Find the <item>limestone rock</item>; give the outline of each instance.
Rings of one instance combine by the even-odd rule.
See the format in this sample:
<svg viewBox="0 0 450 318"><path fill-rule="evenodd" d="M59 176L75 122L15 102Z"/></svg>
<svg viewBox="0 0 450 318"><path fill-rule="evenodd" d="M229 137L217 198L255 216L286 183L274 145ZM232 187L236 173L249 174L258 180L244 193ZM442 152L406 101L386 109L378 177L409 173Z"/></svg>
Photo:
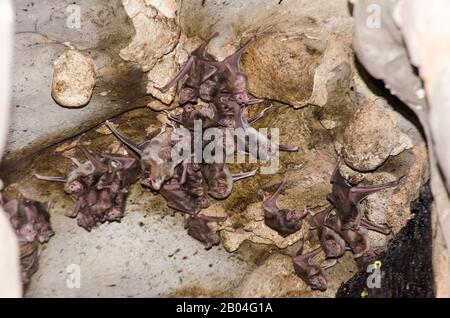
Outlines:
<svg viewBox="0 0 450 318"><path fill-rule="evenodd" d="M337 265L329 270L325 271L328 282L328 287L327 291L323 292L311 290L295 273L292 261L292 256L288 255L278 254L271 255L265 262L244 279L241 285L237 288L236 297L255 297L259 298L282 297L333 297L341 284L348 279L357 271L350 252L346 253L339 261ZM324 255L319 254L317 261L322 262ZM309 247L305 250L310 251Z"/></svg>
<svg viewBox="0 0 450 318"><path fill-rule="evenodd" d="M169 92L165 93L160 92L156 87L162 87L168 83L175 75L178 67L178 65L175 60L174 53L172 53L162 57L148 73L147 92L160 101L164 104L169 105L173 102L176 96L176 85L169 90ZM157 110L167 109L167 107L158 109L150 108Z"/></svg>
<svg viewBox="0 0 450 318"><path fill-rule="evenodd" d="M124 1L124 7L131 18L136 30L136 33L131 43L125 48L121 50L120 55L124 60L136 62L141 66L144 72L148 72L153 68L160 58L169 53L173 50L178 42L180 34L180 29L175 19L166 17L162 14L154 7L143 0Z"/></svg>
<svg viewBox="0 0 450 318"><path fill-rule="evenodd" d="M269 257L264 264L251 273L240 286L236 296L239 297L270 297L305 296L312 293L311 292L310 288L295 274L292 262L292 257L281 254L276 254Z"/></svg>
<svg viewBox="0 0 450 318"><path fill-rule="evenodd" d="M134 0L124 2L124 6L133 23L136 30L136 34L130 44L125 48L121 50L120 55L124 60L131 61L138 63L144 72L148 72L147 93L158 99L164 104L169 105L174 101L176 93L176 87L172 88L169 92L165 93L160 92L156 87L162 87L175 75L178 68L177 49L181 34L180 27L175 19L177 14L179 3L175 0L166 1L162 0Z"/></svg>
<svg viewBox="0 0 450 318"><path fill-rule="evenodd" d="M55 66L53 76L52 91L52 95L56 102L62 106L71 107L79 107L88 104L92 96L93 90L96 83L96 76L97 72L95 64L92 58L86 56L75 50L66 50L55 62Z"/></svg>
<svg viewBox="0 0 450 318"><path fill-rule="evenodd" d="M275 231L265 225L261 207L261 203L257 203L248 207L241 215L228 218L225 223L225 227L221 234L222 241L225 249L230 252L237 250L242 243L247 240L260 244L273 245L281 249L291 246L300 240L304 235L307 230L307 226L305 223L302 229L286 237L282 237ZM241 218L245 218L249 220L246 224L242 224L244 227L236 229L234 224Z"/></svg>
<svg viewBox="0 0 450 318"><path fill-rule="evenodd" d="M333 104L334 100L330 100L335 92L330 90L331 87L327 84L337 77L342 78L345 82L345 86L350 86L351 84L348 79L352 76L351 74L350 65L352 57L352 52L350 43L350 39L342 35L329 38L328 40L321 63L314 72L314 82L313 91L308 103L322 107L329 103ZM333 124L331 128L325 127L329 129L335 128ZM327 126L324 120L324 126ZM344 87L347 89L350 87Z"/></svg>
<svg viewBox="0 0 450 318"><path fill-rule="evenodd" d="M14 76L12 80L12 101L10 109L12 113L6 149L0 170L7 171L9 176L21 174L24 168L33 160L33 156L42 149L85 131L112 117L134 108L144 106L148 101L137 101L145 95L145 76L135 63L124 62L117 53L128 44L134 32L132 24L122 5L121 0L102 1L98 0L80 0L76 4L81 10L81 29L66 27L68 15L66 10L74 1L62 0L55 6L55 0L43 0L33 6L29 1L17 0L15 4L16 28L15 41ZM67 107L59 107L51 93L54 68L53 64L69 47L68 42L84 55L93 59L97 68L97 80L91 100L87 106L75 109ZM101 92L109 92L105 97ZM4 180L10 183L14 180Z"/></svg>
<svg viewBox="0 0 450 318"><path fill-rule="evenodd" d="M305 37L283 34L272 34L262 36L248 48L247 52L243 58L243 68L249 80L249 90L253 95L263 98L275 100L298 107L305 106L311 95L314 83L314 74L316 67L320 64L321 53L318 49L319 41L311 40Z"/></svg>
<svg viewBox="0 0 450 318"><path fill-rule="evenodd" d="M343 155L346 163L352 168L359 171L365 172L374 170L380 166L387 160L389 156L395 156L407 149L412 147L412 140L407 136L397 127L394 114L390 111L386 110L374 103L369 102L359 111L354 115L344 132L343 147Z"/></svg>

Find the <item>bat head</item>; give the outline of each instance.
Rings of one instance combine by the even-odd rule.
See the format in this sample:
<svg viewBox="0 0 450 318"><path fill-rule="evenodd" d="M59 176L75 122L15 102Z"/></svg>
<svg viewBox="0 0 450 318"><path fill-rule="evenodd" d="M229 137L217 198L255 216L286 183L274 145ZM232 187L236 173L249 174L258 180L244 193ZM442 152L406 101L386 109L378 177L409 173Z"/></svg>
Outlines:
<svg viewBox="0 0 450 318"><path fill-rule="evenodd" d="M76 180L68 181L64 186L64 190L67 194L71 195L75 195L83 193L87 188L85 184L79 179L74 179Z"/></svg>
<svg viewBox="0 0 450 318"><path fill-rule="evenodd" d="M22 237L27 241L29 242L33 242L35 239L37 235L37 232L33 223L25 223L19 230L18 234Z"/></svg>
<svg viewBox="0 0 450 318"><path fill-rule="evenodd" d="M309 286L310 286L312 290L326 291L327 289L327 281L325 277L320 273L318 273L309 278Z"/></svg>
<svg viewBox="0 0 450 318"><path fill-rule="evenodd" d="M201 99L208 102L211 101L216 90L217 84L215 81L211 80L206 80L205 82L200 85L199 91L199 95Z"/></svg>
<svg viewBox="0 0 450 318"><path fill-rule="evenodd" d="M190 102L196 102L198 95L196 91L192 88L187 87L180 89L179 98L179 102L182 106L183 105Z"/></svg>

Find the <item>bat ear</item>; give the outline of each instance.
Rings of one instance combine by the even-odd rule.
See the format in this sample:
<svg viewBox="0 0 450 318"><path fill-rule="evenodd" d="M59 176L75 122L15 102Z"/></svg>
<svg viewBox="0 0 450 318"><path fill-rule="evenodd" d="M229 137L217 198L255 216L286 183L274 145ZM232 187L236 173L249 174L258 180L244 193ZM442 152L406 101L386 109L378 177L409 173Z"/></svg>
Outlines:
<svg viewBox="0 0 450 318"><path fill-rule="evenodd" d="M333 183L337 181L341 178L343 178L341 174L340 173L339 167L342 161L342 156L340 156L337 162L333 172L331 178L330 182Z"/></svg>
<svg viewBox="0 0 450 318"><path fill-rule="evenodd" d="M142 148L139 146L133 143L129 140L121 133L115 128L111 122L107 121L105 123L114 135L127 146L132 150L136 152L139 156L142 156Z"/></svg>
<svg viewBox="0 0 450 318"><path fill-rule="evenodd" d="M299 256L303 254L304 248L304 243L302 242L299 249L296 254L296 256Z"/></svg>
<svg viewBox="0 0 450 318"><path fill-rule="evenodd" d="M102 172L104 172L108 171L108 166L99 160L99 158L98 158L87 150L84 146L80 145L78 145L78 147L83 153L86 157L92 164L95 168Z"/></svg>
<svg viewBox="0 0 450 318"><path fill-rule="evenodd" d="M263 190L259 190L258 193L259 198L263 201L265 200L265 195Z"/></svg>

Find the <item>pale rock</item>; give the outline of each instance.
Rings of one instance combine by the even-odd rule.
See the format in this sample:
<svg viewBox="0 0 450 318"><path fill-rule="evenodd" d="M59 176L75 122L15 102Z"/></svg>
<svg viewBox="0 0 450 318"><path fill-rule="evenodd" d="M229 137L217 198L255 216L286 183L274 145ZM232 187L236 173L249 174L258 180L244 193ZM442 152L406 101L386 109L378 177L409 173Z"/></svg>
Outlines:
<svg viewBox="0 0 450 318"><path fill-rule="evenodd" d="M336 292L342 283L349 279L357 270L351 255L348 251L343 257L339 259L337 265L324 272L328 282L328 289L324 292L314 291L300 278L296 274L294 269L292 256L281 254L273 254L266 259L263 264L258 267L244 279L242 283L236 289L236 297L240 297L244 298L249 297L265 298L278 297L298 297L302 298L309 297L334 297ZM313 259L321 264L324 260L324 253L321 253ZM305 253L312 250L316 247L305 246Z"/></svg>
<svg viewBox="0 0 450 318"><path fill-rule="evenodd" d="M283 249L293 245L303 237L307 230L307 225L303 226L302 229L286 237L283 237L269 227L265 225L264 220L261 203L254 203L256 204L249 205L245 211L238 215L229 216L225 222L219 227L223 230L220 232L224 248L229 252L236 251L244 241L248 240L255 243L269 245L273 245L278 248ZM243 219L247 220L242 228L236 228L234 225L239 223Z"/></svg>
<svg viewBox="0 0 450 318"><path fill-rule="evenodd" d="M369 102L353 116L344 132L343 155L346 163L352 168L361 172L365 172L374 170L380 166L391 156L397 155L403 151L412 147L412 140L402 132L397 126L394 113L379 106L373 103Z"/></svg>
<svg viewBox="0 0 450 318"><path fill-rule="evenodd" d="M178 65L175 60L174 53L170 53L162 57L156 64L148 73L147 92L160 101L164 104L169 105L173 102L176 96L176 91L177 85L174 85L167 93L163 93L156 88L162 87L168 83L176 74L177 69ZM166 109L162 108L158 110Z"/></svg>
<svg viewBox="0 0 450 318"><path fill-rule="evenodd" d="M149 108L156 111L169 110L174 109L172 108L179 106L175 104L169 107L169 106L165 104L158 100L154 100L147 104L147 107L149 107Z"/></svg>
<svg viewBox="0 0 450 318"><path fill-rule="evenodd" d="M69 107L80 107L88 104L92 96L93 90L96 83L96 76L97 72L95 64L92 58L86 56L75 50L66 50L55 62L55 66L53 75L52 90L52 95L56 102L62 106Z"/></svg>
<svg viewBox="0 0 450 318"><path fill-rule="evenodd" d="M147 4L141 0L140 1L134 0L123 4L131 18L136 31L134 38L128 46L120 51L120 55L124 60L138 63L144 72L148 72L153 68L160 58L169 53L174 49L178 42L180 34L180 28L175 19L162 15L152 6Z"/></svg>
<svg viewBox="0 0 450 318"><path fill-rule="evenodd" d="M259 37L248 49L242 60L243 69L248 78L249 91L254 95L260 98L275 100L298 107L306 106L309 99L312 93L314 84L314 74L317 67L320 63L322 52L318 49L321 43L297 34L289 35L285 33L277 34L265 34Z"/></svg>
<svg viewBox="0 0 450 318"><path fill-rule="evenodd" d="M330 96L328 82L332 80L336 75L338 68L341 63L347 63L351 62L352 52L349 39L342 35L340 36L336 36L329 39L326 46L321 64L317 67L314 73L314 79L313 90L309 100L310 104L323 107L329 102L333 103L333 101L328 101ZM322 122L327 129L331 129L336 128L336 122L329 120L323 120Z"/></svg>

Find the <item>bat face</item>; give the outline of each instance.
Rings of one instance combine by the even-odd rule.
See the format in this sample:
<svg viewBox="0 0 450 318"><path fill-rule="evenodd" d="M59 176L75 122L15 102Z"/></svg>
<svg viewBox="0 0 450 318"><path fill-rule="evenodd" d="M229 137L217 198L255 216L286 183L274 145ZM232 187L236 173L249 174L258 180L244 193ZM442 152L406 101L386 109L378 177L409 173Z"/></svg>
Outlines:
<svg viewBox="0 0 450 318"><path fill-rule="evenodd" d="M186 104L191 102L192 103L197 101L198 93L196 92L198 91L191 88L182 88L179 95L179 103L182 105Z"/></svg>
<svg viewBox="0 0 450 318"><path fill-rule="evenodd" d="M65 183L64 190L67 194L72 195L79 195L86 191L87 190L87 186L80 180L74 180L70 182Z"/></svg>
<svg viewBox="0 0 450 318"><path fill-rule="evenodd" d="M269 227L278 232L281 236L285 237L294 233L301 229L303 223L302 221L305 215L303 212L287 209L279 209L274 216L274 214L265 212L265 224Z"/></svg>
<svg viewBox="0 0 450 318"><path fill-rule="evenodd" d="M319 238L323 249L328 259L329 258L340 258L345 252L346 244L344 240L337 233L325 226L319 230Z"/></svg>
<svg viewBox="0 0 450 318"><path fill-rule="evenodd" d="M320 248L306 254L302 254L302 247L297 254L293 259L294 269L296 273L305 283L309 285L312 290L316 290L325 291L328 285L327 280L324 275L323 271L320 265L313 260L313 257L320 252Z"/></svg>
<svg viewBox="0 0 450 318"><path fill-rule="evenodd" d="M209 188L208 190L208 194L217 199L224 199L228 197L231 193L233 186L233 179L231 173L226 165L217 163L213 163L211 164L204 164L201 169L202 174L207 182Z"/></svg>
<svg viewBox="0 0 450 318"><path fill-rule="evenodd" d="M216 82L212 80L206 80L205 82L200 85L199 92L199 97L203 100L207 102L210 102L213 98L214 95L216 91L216 88L217 82Z"/></svg>

